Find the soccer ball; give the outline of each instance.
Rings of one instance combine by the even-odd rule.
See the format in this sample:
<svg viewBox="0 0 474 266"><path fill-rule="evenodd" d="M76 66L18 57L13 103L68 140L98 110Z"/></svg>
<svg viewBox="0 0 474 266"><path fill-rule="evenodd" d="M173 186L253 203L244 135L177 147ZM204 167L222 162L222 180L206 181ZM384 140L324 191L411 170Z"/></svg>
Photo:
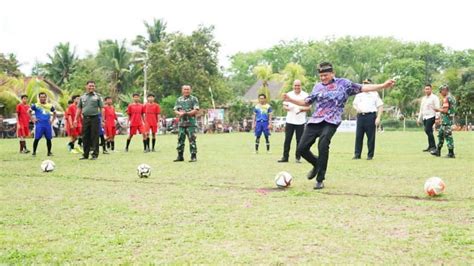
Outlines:
<svg viewBox="0 0 474 266"><path fill-rule="evenodd" d="M55 163L51 160L46 160L42 162L40 167L43 172L50 172L54 170L55 168Z"/></svg>
<svg viewBox="0 0 474 266"><path fill-rule="evenodd" d="M290 186L291 185L292 177L288 172L284 171L280 172L275 176L275 183L278 188L285 188Z"/></svg>
<svg viewBox="0 0 474 266"><path fill-rule="evenodd" d="M137 168L137 174L139 178L148 178L151 174L151 167L149 165L145 164L140 164Z"/></svg>
<svg viewBox="0 0 474 266"><path fill-rule="evenodd" d="M443 182L441 178L437 177L431 177L425 182L424 186L424 190L427 195L432 196L441 195L439 194L443 193L446 187L445 183Z"/></svg>

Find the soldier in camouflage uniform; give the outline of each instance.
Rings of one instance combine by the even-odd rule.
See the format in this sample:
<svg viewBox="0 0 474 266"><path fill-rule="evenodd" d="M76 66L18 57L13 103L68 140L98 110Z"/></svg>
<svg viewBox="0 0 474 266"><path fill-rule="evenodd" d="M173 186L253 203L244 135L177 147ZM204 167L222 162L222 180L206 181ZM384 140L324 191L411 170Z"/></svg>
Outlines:
<svg viewBox="0 0 474 266"><path fill-rule="evenodd" d="M438 134L438 144L437 149L431 151L431 154L439 157L441 154L441 150L443 146L445 139L446 141L449 152L446 158L455 158L454 149L454 141L452 136L452 132L453 118L455 112L454 108L456 103L454 98L449 93L449 89L447 85L443 85L440 89L440 92L443 98L442 102L442 106L440 109L436 109L436 111L440 112L440 117L441 123Z"/></svg>
<svg viewBox="0 0 474 266"><path fill-rule="evenodd" d="M191 86L187 85L182 85L182 96L177 99L174 109L175 114L179 117L178 144L177 148L178 152L178 157L173 161L175 162L184 161L183 152L184 154L185 140L187 135L189 141L190 147L191 158L190 162L197 162L196 152L197 154L196 137L196 131L197 127L196 120L196 115L199 109L199 103L196 97L191 95Z"/></svg>

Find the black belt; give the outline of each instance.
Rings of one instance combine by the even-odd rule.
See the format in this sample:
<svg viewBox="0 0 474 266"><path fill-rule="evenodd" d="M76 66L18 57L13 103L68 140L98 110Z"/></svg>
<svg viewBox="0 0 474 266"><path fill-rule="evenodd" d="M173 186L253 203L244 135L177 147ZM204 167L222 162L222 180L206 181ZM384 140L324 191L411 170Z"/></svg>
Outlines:
<svg viewBox="0 0 474 266"><path fill-rule="evenodd" d="M88 115L90 116L83 115L84 118L93 118L99 116L97 115Z"/></svg>
<svg viewBox="0 0 474 266"><path fill-rule="evenodd" d="M377 112L361 112L363 113L358 113L358 115L363 115L361 116L367 115L374 114Z"/></svg>

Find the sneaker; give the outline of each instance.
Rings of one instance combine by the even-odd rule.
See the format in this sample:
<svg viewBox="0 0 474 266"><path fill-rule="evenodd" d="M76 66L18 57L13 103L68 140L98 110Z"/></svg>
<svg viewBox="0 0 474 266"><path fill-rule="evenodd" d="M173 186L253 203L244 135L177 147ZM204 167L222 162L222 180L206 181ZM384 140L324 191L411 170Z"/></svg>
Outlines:
<svg viewBox="0 0 474 266"><path fill-rule="evenodd" d="M356 160L361 159L361 157L356 155L351 159Z"/></svg>
<svg viewBox="0 0 474 266"><path fill-rule="evenodd" d="M79 154L79 152L75 149L71 149L70 152L72 154Z"/></svg>
<svg viewBox="0 0 474 266"><path fill-rule="evenodd" d="M23 151L23 153L27 154L31 152L29 150L25 148Z"/></svg>
<svg viewBox="0 0 474 266"><path fill-rule="evenodd" d="M323 189L324 188L324 184L321 180L321 182L316 182L315 186L314 187L315 190Z"/></svg>

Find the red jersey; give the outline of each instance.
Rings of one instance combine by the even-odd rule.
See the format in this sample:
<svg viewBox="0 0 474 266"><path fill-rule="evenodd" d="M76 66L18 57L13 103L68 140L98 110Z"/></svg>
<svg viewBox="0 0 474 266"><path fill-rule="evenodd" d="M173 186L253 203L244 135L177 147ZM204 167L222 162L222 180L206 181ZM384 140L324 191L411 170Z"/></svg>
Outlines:
<svg viewBox="0 0 474 266"><path fill-rule="evenodd" d="M143 105L138 103L132 103L131 105L130 103L127 109L127 113L129 117L130 126L142 126L142 119L143 109Z"/></svg>
<svg viewBox="0 0 474 266"><path fill-rule="evenodd" d="M105 106L104 109L104 114L105 118L104 118L106 126L113 126L115 125L115 121L117 118L117 114L116 116L115 110L113 106Z"/></svg>
<svg viewBox="0 0 474 266"><path fill-rule="evenodd" d="M143 112L145 115L145 121L147 124L152 126L156 126L158 122L157 119L157 115L161 114L160 113L160 108L159 104L155 103L147 103L143 105Z"/></svg>
<svg viewBox="0 0 474 266"><path fill-rule="evenodd" d="M69 105L66 111L66 117L67 125L71 127L72 127L72 122L73 124L77 111L77 107L74 103ZM79 122L78 120L78 124L79 126ZM71 123L71 125L68 124Z"/></svg>
<svg viewBox="0 0 474 266"><path fill-rule="evenodd" d="M30 120L28 111L30 107L27 104L25 105L21 103L17 105L16 110L18 118L17 122L21 124L22 125L28 125Z"/></svg>

